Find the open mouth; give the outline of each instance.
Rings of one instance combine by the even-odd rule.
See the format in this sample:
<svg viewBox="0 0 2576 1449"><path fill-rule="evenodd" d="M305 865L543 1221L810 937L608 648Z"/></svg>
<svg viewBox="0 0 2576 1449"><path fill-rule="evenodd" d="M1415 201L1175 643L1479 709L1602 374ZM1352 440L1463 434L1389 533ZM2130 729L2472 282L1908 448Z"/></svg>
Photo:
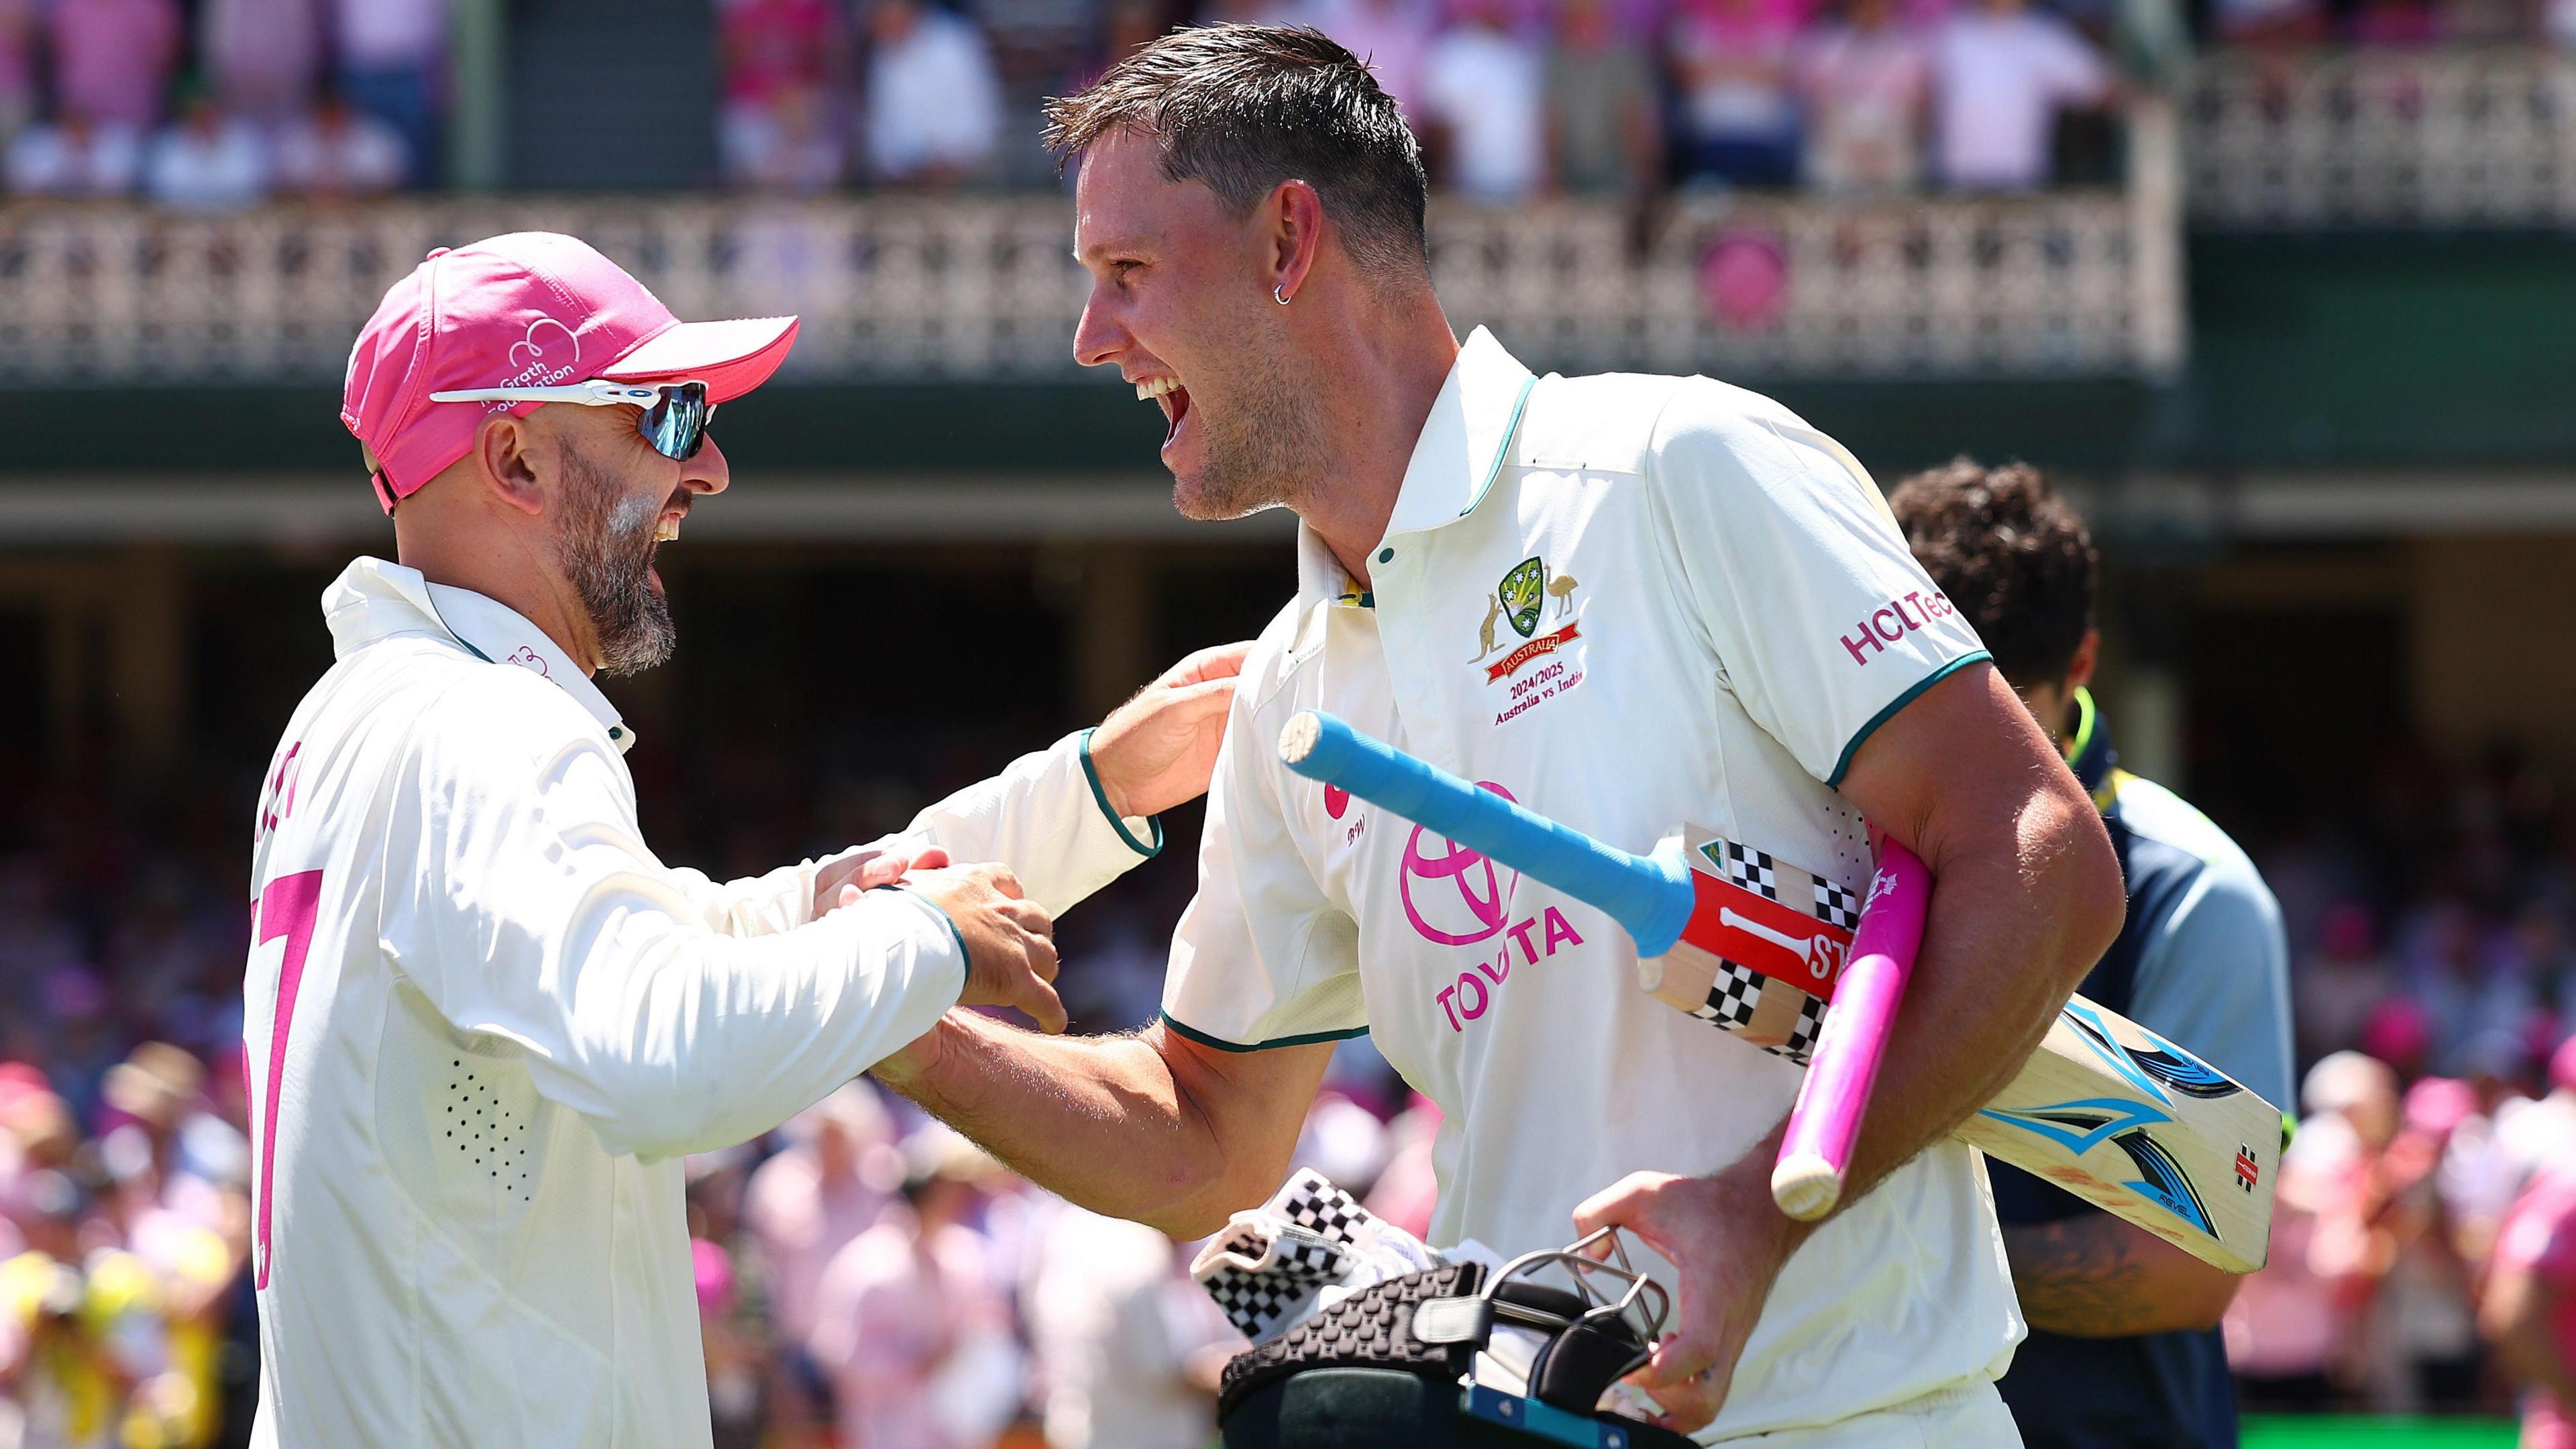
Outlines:
<svg viewBox="0 0 2576 1449"><path fill-rule="evenodd" d="M1164 376L1140 380L1135 383L1138 399L1155 401L1162 408L1167 420L1167 433L1163 446L1168 449L1177 437L1189 410L1189 394L1176 378Z"/></svg>

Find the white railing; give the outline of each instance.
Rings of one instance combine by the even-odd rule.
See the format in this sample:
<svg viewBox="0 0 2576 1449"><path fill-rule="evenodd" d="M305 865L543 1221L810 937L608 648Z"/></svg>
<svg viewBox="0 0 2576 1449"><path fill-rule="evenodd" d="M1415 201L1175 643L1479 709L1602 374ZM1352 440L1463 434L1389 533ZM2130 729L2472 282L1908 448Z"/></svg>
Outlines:
<svg viewBox="0 0 2576 1449"><path fill-rule="evenodd" d="M2576 222L2576 58L2536 48L2497 47L2453 50L2210 54L2196 63L2190 91L2187 145L2190 211L2194 223L2225 228L2414 227L2557 227Z"/></svg>
<svg viewBox="0 0 2576 1449"><path fill-rule="evenodd" d="M433 248L521 227L575 231L630 267L683 317L799 312L806 320L790 373L811 380L1044 378L1074 375L1069 346L1085 283L1069 256L1069 209L1061 199L866 198L794 203L693 196L644 199L450 199L185 217L128 206L21 205L0 209L0 380L27 384L337 381L352 337L391 280ZM1455 322L1488 324L1533 362L1563 368L1701 369L1746 376L1923 376L2163 373L2181 359L2181 293L2172 201L2136 184L2129 189L2014 200L1846 204L1792 199L1680 203L1642 236L1620 210L1555 204L1501 211L1435 207L1434 273Z"/></svg>

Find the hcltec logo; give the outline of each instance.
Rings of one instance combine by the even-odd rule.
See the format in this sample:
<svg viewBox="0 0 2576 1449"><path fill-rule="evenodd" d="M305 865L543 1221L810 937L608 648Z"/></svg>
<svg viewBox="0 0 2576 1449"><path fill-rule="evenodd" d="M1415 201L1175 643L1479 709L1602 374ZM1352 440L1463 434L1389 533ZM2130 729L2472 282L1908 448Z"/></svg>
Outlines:
<svg viewBox="0 0 2576 1449"><path fill-rule="evenodd" d="M1495 938L1507 924L1509 890L1519 880L1516 871L1506 886L1492 862L1478 851L1429 834L1425 827L1415 826L1404 847L1399 881L1400 897L1409 922L1421 937L1441 945L1473 945ZM1478 787L1518 803L1510 791L1491 781L1478 781ZM1425 837L1446 849L1438 855L1424 854Z"/></svg>

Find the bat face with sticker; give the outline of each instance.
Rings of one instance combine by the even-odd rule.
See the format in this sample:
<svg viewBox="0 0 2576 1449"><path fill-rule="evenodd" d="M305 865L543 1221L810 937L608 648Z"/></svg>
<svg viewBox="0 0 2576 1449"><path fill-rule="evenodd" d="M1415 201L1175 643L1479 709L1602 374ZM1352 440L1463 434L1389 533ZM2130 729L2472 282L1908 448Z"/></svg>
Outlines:
<svg viewBox="0 0 2576 1449"><path fill-rule="evenodd" d="M1635 940L1641 984L1652 995L1756 1046L1806 1064L1824 1036L1883 1038L1921 931L1930 878L1903 847L1885 845L1867 911L1848 889L1745 844L1686 826L1643 857L1602 843L1353 731L1332 716L1306 711L1289 720L1279 746L1284 764L1424 826L1612 916ZM2248 1273L2264 1264L2282 1117L2273 1105L2146 1029L2080 997L2070 1000L2039 1049L1997 1098L1955 1131L1968 1144L2044 1178L2229 1272ZM1846 1149L1875 1067L1874 1051L1855 1074L1839 1052L1810 1078L1791 1125L1793 1147L1817 1087L1841 1094L1817 1115L1839 1117ZM1793 1211L1795 1194L1775 1175L1775 1194Z"/></svg>

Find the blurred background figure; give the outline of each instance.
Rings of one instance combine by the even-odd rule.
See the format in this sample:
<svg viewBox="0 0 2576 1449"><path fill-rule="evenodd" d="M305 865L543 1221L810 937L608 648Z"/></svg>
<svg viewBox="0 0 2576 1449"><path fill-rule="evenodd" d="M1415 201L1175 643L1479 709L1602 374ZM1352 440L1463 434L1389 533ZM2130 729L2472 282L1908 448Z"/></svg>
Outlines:
<svg viewBox="0 0 2576 1449"><path fill-rule="evenodd" d="M1808 110L1803 171L1808 184L1827 193L1883 194L1913 189L1920 179L1925 120L1932 94L1929 49L1919 33L1900 24L1896 0L1846 0L1840 18L1821 27L1803 45L1798 61L1799 89Z"/></svg>
<svg viewBox="0 0 2576 1449"><path fill-rule="evenodd" d="M913 0L867 0L869 51L865 77L864 150L871 176L879 181L931 188L952 187L971 178L993 157L1001 122L999 79L989 45L980 31L954 13Z"/></svg>
<svg viewBox="0 0 2576 1449"><path fill-rule="evenodd" d="M176 119L154 138L145 166L145 192L155 204L179 211L221 211L245 209L266 197L271 183L269 149L258 128L244 118L228 113L213 94L200 90L183 98Z"/></svg>
<svg viewBox="0 0 2576 1449"><path fill-rule="evenodd" d="M334 90L324 95L312 110L288 123L275 143L274 184L281 194L327 199L353 199L380 196L399 189L410 169L410 160L401 134L382 120L357 110Z"/></svg>
<svg viewBox="0 0 2576 1449"><path fill-rule="evenodd" d="M1039 1381L1046 1449L1201 1449L1207 1442L1223 1365L1248 1345L1186 1270L1191 1248L1147 1227L1066 1206L1053 1214L1034 1247L1026 1306Z"/></svg>
<svg viewBox="0 0 2576 1449"><path fill-rule="evenodd" d="M265 127L278 127L301 115L312 104L325 62L319 0L205 0L197 14L198 62L215 97L228 111Z"/></svg>
<svg viewBox="0 0 2576 1449"><path fill-rule="evenodd" d="M1622 28L1609 0L1557 0L1554 43L1544 49L1544 95L1548 168L1556 186L1571 195L1641 201L1661 178L1663 130L1654 63L1646 48Z"/></svg>
<svg viewBox="0 0 2576 1449"><path fill-rule="evenodd" d="M1409 123L1419 128L1425 116L1425 71L1432 46L1444 25L1438 0L1239 0L1235 12L1219 17L1256 23L1313 25L1369 64L1381 88L1396 101Z"/></svg>
<svg viewBox="0 0 2576 1449"><path fill-rule="evenodd" d="M997 1386L1017 1381L1018 1357L1011 1340L1008 1306L998 1296L987 1242L974 1226L996 1168L980 1151L946 1129L923 1129L908 1145L901 1203L833 1256L817 1287L807 1351L833 1394L835 1423L845 1443L879 1449L964 1449L987 1442L1018 1404L997 1401Z"/></svg>
<svg viewBox="0 0 2576 1449"><path fill-rule="evenodd" d="M2576 1164L2563 1160L2544 1171L2526 1191L2504 1223L2481 1304L2480 1323L2522 1399L2521 1449L2569 1449L2576 1444Z"/></svg>
<svg viewBox="0 0 2576 1449"><path fill-rule="evenodd" d="M5 165L7 187L13 194L64 199L114 197L133 191L141 170L142 142L133 128L96 125L77 115L66 115L57 121L23 127L7 147Z"/></svg>
<svg viewBox="0 0 2576 1449"><path fill-rule="evenodd" d="M1676 84L1677 140L1674 162L1679 179L1739 186L1787 186L1796 180L1799 118L1789 70L1798 23L1792 0L1677 0L1669 25L1669 53Z"/></svg>
<svg viewBox="0 0 2576 1449"><path fill-rule="evenodd" d="M39 0L0 0L0 154L5 154L14 137L39 114L38 69L44 34Z"/></svg>
<svg viewBox="0 0 2576 1449"><path fill-rule="evenodd" d="M740 1213L769 1294L768 1327L789 1355L788 1387L799 1399L795 1406L818 1422L829 1422L830 1378L803 1353L816 1328L816 1300L827 1271L848 1244L879 1223L901 1191L906 1169L887 1113L871 1083L858 1080L791 1120L783 1134L786 1145L751 1173Z"/></svg>
<svg viewBox="0 0 2576 1449"><path fill-rule="evenodd" d="M437 175L441 156L440 95L450 16L449 0L333 0L332 16L338 89L355 108L385 123L401 136L409 162L406 185L424 185Z"/></svg>
<svg viewBox="0 0 2576 1449"><path fill-rule="evenodd" d="M1490 204L1510 204L1536 195L1546 181L1544 62L1539 46L1515 31L1509 0L1459 0L1458 23L1435 42L1422 62L1420 109L1411 120L1436 159L1433 176L1462 195Z"/></svg>
<svg viewBox="0 0 2576 1449"><path fill-rule="evenodd" d="M727 0L717 10L718 37L722 48L722 106L719 116L720 157L726 181L753 189L802 193L827 190L845 175L844 121L834 102L850 82L850 37L842 8L828 0Z"/></svg>
<svg viewBox="0 0 2576 1449"><path fill-rule="evenodd" d="M1935 31L1931 54L1939 117L1935 132L1938 177L1948 187L1973 191L2024 192L2039 189L2050 181L2057 115L2068 109L2106 104L2114 79L2105 61L2072 25L2053 13L2035 9L2025 0L1969 0Z"/></svg>
<svg viewBox="0 0 2576 1449"><path fill-rule="evenodd" d="M161 120L165 94L180 56L182 37L180 13L174 0L56 0L51 12L52 71L57 103L62 113L93 125L121 127L145 134Z"/></svg>

